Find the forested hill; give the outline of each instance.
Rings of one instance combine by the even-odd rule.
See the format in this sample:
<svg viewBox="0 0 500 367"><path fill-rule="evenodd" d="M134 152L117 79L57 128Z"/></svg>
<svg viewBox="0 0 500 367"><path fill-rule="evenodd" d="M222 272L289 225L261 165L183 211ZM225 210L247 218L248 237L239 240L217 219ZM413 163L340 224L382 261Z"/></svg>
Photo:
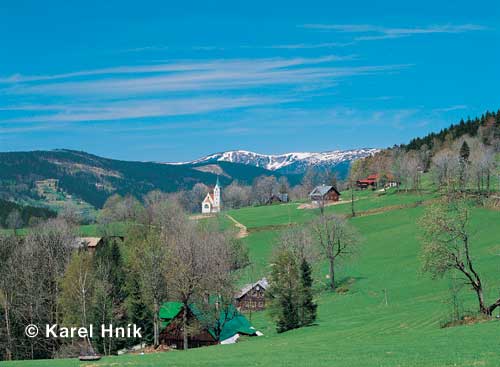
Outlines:
<svg viewBox="0 0 500 367"><path fill-rule="evenodd" d="M89 203L98 208L102 206L106 199L113 194L117 193L123 195L131 194L139 198L148 192L157 189L168 192L192 188L194 184L201 182L211 186L215 183L217 174L220 174L221 183L226 186L234 179L244 183L251 183L255 177L265 174L273 174L265 169L226 162L215 166L201 168L190 165L172 165L149 162L137 162L116 160L104 158L83 152L66 150L17 152L0 153L0 198L16 201L26 199L37 199L39 194L36 189L36 181L47 179L58 179L60 189L66 193Z"/></svg>
<svg viewBox="0 0 500 367"><path fill-rule="evenodd" d="M31 218L45 219L54 217L57 215L55 212L45 208L29 206L24 206L8 201L0 199L0 228L3 227L5 228L14 227L17 225L21 226L30 224ZM17 213L15 218L8 216L15 212Z"/></svg>
<svg viewBox="0 0 500 367"><path fill-rule="evenodd" d="M400 146L408 150L419 150L425 145L430 149L432 149L436 143L443 143L446 139L455 140L465 135L476 136L482 127L486 128L496 125L495 132L496 134L500 134L500 109L496 112L487 112L480 117L477 117L473 119L469 118L464 121L463 119L457 124L453 124L449 127L444 129L437 133L431 133L423 137L414 138L407 144ZM500 136L496 136L493 138L500 138Z"/></svg>

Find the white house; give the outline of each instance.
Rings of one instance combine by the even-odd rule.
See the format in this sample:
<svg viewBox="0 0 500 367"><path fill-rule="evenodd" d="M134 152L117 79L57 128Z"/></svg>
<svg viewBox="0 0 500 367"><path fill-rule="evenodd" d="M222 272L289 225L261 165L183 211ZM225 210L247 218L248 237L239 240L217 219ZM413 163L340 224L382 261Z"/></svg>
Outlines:
<svg viewBox="0 0 500 367"><path fill-rule="evenodd" d="M221 190L219 182L219 178L217 177L216 185L206 196L202 203L202 214L216 213L220 212L221 208Z"/></svg>

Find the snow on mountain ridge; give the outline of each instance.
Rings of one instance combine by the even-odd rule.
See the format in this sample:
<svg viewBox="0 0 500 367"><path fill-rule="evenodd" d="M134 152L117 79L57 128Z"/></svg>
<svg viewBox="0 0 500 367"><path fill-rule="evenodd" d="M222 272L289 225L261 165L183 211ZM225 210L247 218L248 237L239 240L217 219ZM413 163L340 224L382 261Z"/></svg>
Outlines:
<svg viewBox="0 0 500 367"><path fill-rule="evenodd" d="M274 171L295 164L307 166L324 165L322 164L333 165L338 164L346 161L350 161L372 155L379 151L379 149L371 148L360 148L362 149L344 150L346 151L338 150L323 152L294 152L279 154L264 154L242 150L236 150L216 153L188 162L169 163L172 164L192 164L207 163L216 161L221 162L230 162L251 165L268 169Z"/></svg>

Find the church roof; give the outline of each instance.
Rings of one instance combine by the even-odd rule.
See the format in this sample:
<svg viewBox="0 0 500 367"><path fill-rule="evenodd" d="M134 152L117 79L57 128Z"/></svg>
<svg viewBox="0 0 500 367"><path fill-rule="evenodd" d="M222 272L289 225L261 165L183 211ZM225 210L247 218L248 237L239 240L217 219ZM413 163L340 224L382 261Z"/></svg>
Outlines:
<svg viewBox="0 0 500 367"><path fill-rule="evenodd" d="M208 200L209 201L212 203L214 202L214 196L213 191L210 191L206 196L204 200L203 200L204 202Z"/></svg>

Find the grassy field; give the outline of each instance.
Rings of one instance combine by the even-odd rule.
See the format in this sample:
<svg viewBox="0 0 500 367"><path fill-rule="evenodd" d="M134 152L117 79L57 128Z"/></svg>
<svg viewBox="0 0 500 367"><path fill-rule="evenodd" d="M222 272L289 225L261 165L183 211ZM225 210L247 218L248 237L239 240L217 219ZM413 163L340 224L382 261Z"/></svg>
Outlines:
<svg viewBox="0 0 500 367"><path fill-rule="evenodd" d="M146 355L131 355L104 358L97 363L81 364L89 366L123 367L128 366L152 367L173 366L233 366L242 364L254 366L409 366L500 366L500 355L497 344L500 321L494 320L471 325L441 328L442 323L449 319L450 311L449 279L434 281L419 272L419 232L416 224L424 209L419 203L431 199L436 195L430 192L423 194L388 193L384 195L366 191L357 196L356 210L365 214L350 220L361 232L363 240L362 249L357 259L341 265L339 273L341 282L350 290L343 294L333 294L324 290L326 266L318 265L315 276L319 308L317 325L278 335L265 312L252 314L252 322L265 336L245 339L238 344ZM253 265L241 273L242 282L254 280L267 273L269 257L280 230L290 223L307 223L317 215L317 210L299 210L296 204L257 207L231 211L230 215L248 227L251 234L246 239ZM479 208L472 211L471 227L473 234L471 239L472 253L485 283L488 301L498 295L500 261L500 212ZM0 364L7 366L66 367L79 365L74 359L53 361L25 361ZM464 288L460 296L464 310L474 312L476 308L475 300L471 292ZM326 211L347 214L351 210L347 203L329 207Z"/></svg>

